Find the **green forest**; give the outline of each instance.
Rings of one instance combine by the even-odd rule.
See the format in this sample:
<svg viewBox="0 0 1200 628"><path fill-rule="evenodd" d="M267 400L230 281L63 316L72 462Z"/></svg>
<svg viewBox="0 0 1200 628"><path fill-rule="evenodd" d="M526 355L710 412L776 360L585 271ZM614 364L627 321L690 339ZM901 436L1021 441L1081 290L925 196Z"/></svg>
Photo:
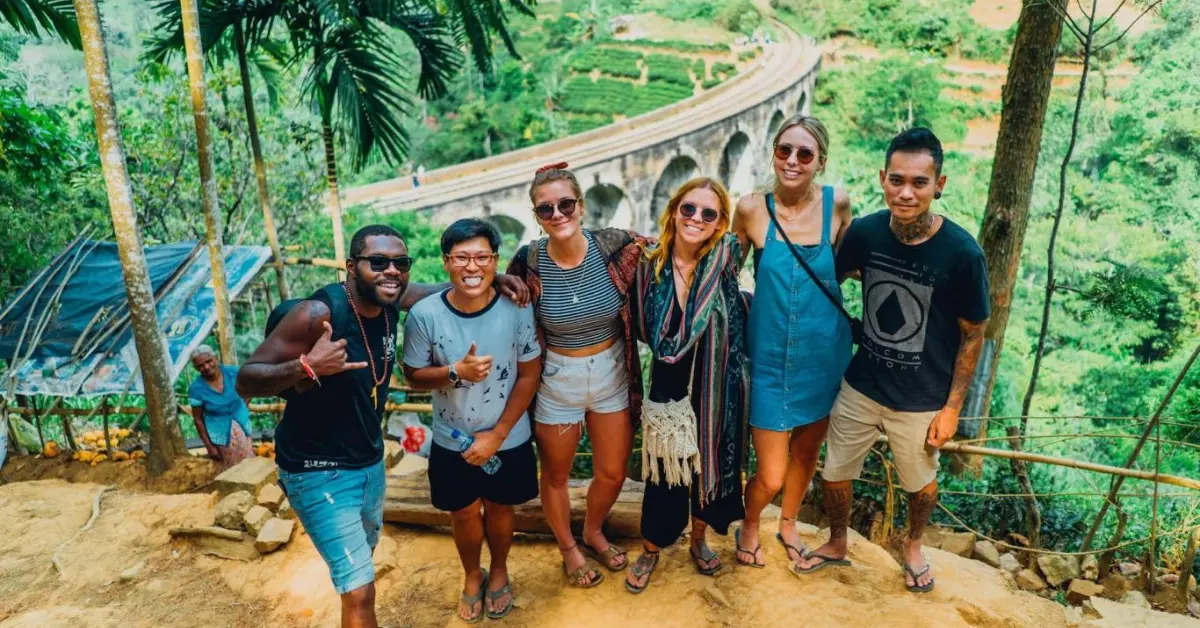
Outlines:
<svg viewBox="0 0 1200 628"><path fill-rule="evenodd" d="M1095 55L1079 123L1079 139L1066 169L1065 203L1055 256L1056 284L1041 372L1030 412L1026 451L1121 467L1200 335L1200 3L1167 0L1147 19L1151 23ZM773 33L764 2L680 0L541 1L527 14L507 8L513 50L493 41L494 59L482 64L465 53L444 77L444 90L426 99L414 41L397 33L384 34L402 69L397 141L364 153L361 139L341 125L335 135L342 186L364 184L476 159L587 131L702 93L739 74L762 52L749 36ZM823 66L811 112L827 124L833 138L824 182L848 189L857 215L883 208L877 179L888 139L902 127L929 126L947 143L947 189L936 209L976 234L984 215L992 166L991 147L973 144L973 130L997 125L1003 105L998 87L1016 30L985 27L970 16L972 1L872 0L770 0L776 19L798 33L843 45ZM111 229L81 55L66 44L0 26L0 234L0 303L5 302L86 225ZM136 0L108 0L102 4L116 97L142 236L147 244L203 239L199 175L187 73L181 52L155 55L163 17ZM288 61L294 43L280 33L265 33L249 56L279 238L294 255L332 258L320 109L305 90L306 66ZM1059 192L1059 171L1071 133L1079 74L1065 73L1055 79L1038 162L1030 217L983 446L1006 449L1006 430L1021 413L1041 324L1051 228ZM227 243L264 244L236 57L213 52L206 65L218 187ZM943 473L943 511L934 520L952 528L963 522L997 540L1025 529L1021 489L1008 462L989 458L980 472ZM1110 477L1036 463L1028 469L1043 512L1042 546L1074 552L1095 515ZM1178 569L1190 529L1200 523L1195 495L1171 490L1152 498L1150 483L1133 481L1124 486L1125 542L1157 536L1159 562ZM1160 434L1143 451L1134 468L1200 478L1200 367L1192 369L1162 417ZM372 222L387 222L406 235L417 283L442 280L436 228L414 213L375 215L365 208L346 208L346 232ZM271 275L234 305L238 352L243 358L260 342ZM652 15L676 26L661 36L629 39L611 31L612 17ZM303 295L332 279L330 271L293 266L288 273L292 295ZM885 501L884 468L873 461L870 480L856 489L879 505ZM1078 67L1080 46L1066 31L1058 50L1062 66ZM1118 518L1110 514L1097 536L1101 548L1114 536ZM1141 542L1118 553L1136 560L1148 550ZM1115 21L1101 35L1123 35Z"/></svg>

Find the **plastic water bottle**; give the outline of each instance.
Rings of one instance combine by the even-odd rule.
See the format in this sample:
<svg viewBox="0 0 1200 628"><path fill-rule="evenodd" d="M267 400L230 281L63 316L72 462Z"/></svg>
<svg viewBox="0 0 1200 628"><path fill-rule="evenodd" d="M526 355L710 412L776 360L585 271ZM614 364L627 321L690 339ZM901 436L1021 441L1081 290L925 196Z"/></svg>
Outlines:
<svg viewBox="0 0 1200 628"><path fill-rule="evenodd" d="M457 429L453 429L450 434L451 437L457 445L459 453L464 452L472 446L474 439L472 435L464 433ZM484 472L490 475L494 475L501 467L501 461L497 456L493 455L490 459L485 462L481 467Z"/></svg>

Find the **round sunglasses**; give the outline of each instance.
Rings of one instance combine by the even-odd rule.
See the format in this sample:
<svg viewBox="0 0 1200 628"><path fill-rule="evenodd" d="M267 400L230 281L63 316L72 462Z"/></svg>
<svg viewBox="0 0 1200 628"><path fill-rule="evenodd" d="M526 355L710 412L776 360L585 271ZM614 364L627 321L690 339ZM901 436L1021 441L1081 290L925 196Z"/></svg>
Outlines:
<svg viewBox="0 0 1200 628"><path fill-rule="evenodd" d="M794 147L789 144L777 144L774 149L774 158L784 161L788 160L794 153L799 163L803 165L809 165L816 157L816 153L808 147Z"/></svg>
<svg viewBox="0 0 1200 628"><path fill-rule="evenodd" d="M679 205L679 214L685 218L692 218L696 214L698 207L694 203L686 202ZM715 209L706 207L700 210L700 215L703 222L708 223L714 223L719 217L719 212Z"/></svg>
<svg viewBox="0 0 1200 628"><path fill-rule="evenodd" d="M402 273L410 272L413 260L410 256L391 257L380 255L371 255L369 256L354 256L355 261L367 261L371 270L378 273L386 271L388 267L394 265L397 270Z"/></svg>
<svg viewBox="0 0 1200 628"><path fill-rule="evenodd" d="M569 197L558 200L557 205L550 203L543 203L536 206L534 210L537 216L542 220L549 220L552 218L556 208L565 217L570 217L576 210L578 199Z"/></svg>

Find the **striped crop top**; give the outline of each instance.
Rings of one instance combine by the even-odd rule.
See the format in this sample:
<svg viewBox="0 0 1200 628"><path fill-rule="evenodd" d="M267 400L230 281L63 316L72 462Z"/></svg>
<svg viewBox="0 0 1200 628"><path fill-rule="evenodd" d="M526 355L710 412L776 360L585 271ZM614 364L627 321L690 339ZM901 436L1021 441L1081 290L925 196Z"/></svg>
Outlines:
<svg viewBox="0 0 1200 628"><path fill-rule="evenodd" d="M609 275L607 264L591 233L585 229L584 234L588 241L588 248L583 262L575 268L563 269L550 258L546 247L541 247L538 254L539 275L542 283L542 294L537 307L537 318L545 334L546 343L550 346L568 349L578 349L602 343L618 335L621 327L620 314L623 298Z"/></svg>

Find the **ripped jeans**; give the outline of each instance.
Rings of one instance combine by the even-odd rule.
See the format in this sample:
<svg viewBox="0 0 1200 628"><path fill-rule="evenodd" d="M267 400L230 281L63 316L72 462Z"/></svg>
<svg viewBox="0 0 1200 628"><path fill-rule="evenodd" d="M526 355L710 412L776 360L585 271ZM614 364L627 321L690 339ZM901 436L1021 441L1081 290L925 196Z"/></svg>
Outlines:
<svg viewBox="0 0 1200 628"><path fill-rule="evenodd" d="M358 469L338 469L292 473L279 469L279 484L317 550L328 566L336 592L342 595L373 582L375 577L372 555L381 530L386 481L384 463L380 462L372 466Z"/></svg>

